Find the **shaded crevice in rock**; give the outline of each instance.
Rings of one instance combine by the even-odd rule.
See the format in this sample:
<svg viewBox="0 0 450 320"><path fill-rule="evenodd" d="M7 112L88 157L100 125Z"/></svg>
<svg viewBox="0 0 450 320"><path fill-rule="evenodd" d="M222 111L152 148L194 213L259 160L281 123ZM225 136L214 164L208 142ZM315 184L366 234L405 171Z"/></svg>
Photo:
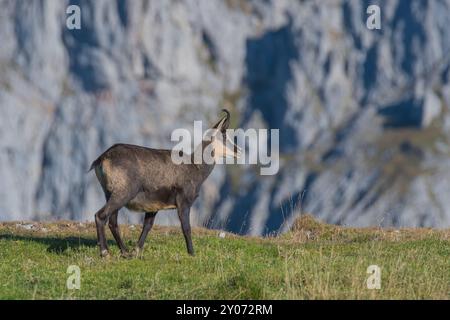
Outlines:
<svg viewBox="0 0 450 320"><path fill-rule="evenodd" d="M406 128L404 127L420 128L422 124L423 114L423 100L418 100L414 98L407 98L407 99L400 101L396 103L379 108L378 112L384 119L384 127L387 128Z"/></svg>
<svg viewBox="0 0 450 320"><path fill-rule="evenodd" d="M113 67L110 62L107 54L102 47L98 35L99 31L96 27L96 23L95 19L98 18L96 13L99 9L92 1L78 0L70 0L70 5L76 5L83 9L81 10L82 18L82 25L81 29L72 29L64 28L62 34L62 39L68 55L69 63L69 73L81 83L83 90L89 93L96 93L110 88L112 79Z"/></svg>
<svg viewBox="0 0 450 320"><path fill-rule="evenodd" d="M129 1L127 0L116 0L117 10L119 18L120 21L122 26L125 28L127 28L129 23L129 14L128 9Z"/></svg>
<svg viewBox="0 0 450 320"><path fill-rule="evenodd" d="M299 59L299 54L295 39L295 34L291 20L286 25L276 30L270 31L258 38L247 40L245 62L247 71L245 79L245 83L249 90L248 107L244 115L243 124L248 121L253 111L257 110L261 111L265 121L270 129L280 129L280 150L284 152L297 146L296 136L294 128L286 124L285 118L289 105L286 97L287 87L293 78L291 63Z"/></svg>
<svg viewBox="0 0 450 320"><path fill-rule="evenodd" d="M379 55L378 54L378 47L375 45L369 49L366 55L366 58L364 63L363 74L364 87L367 92L369 92L371 88L372 87L376 84L378 68L378 64L377 60ZM363 101L363 105L365 104Z"/></svg>
<svg viewBox="0 0 450 320"><path fill-rule="evenodd" d="M425 13L429 4L427 0L418 0L413 3L406 1L399 1L392 21L393 25L393 29L403 28L402 37L402 53L401 68L410 78L414 73L413 68L416 62L420 57L420 51L425 46L427 38L423 23L425 17Z"/></svg>

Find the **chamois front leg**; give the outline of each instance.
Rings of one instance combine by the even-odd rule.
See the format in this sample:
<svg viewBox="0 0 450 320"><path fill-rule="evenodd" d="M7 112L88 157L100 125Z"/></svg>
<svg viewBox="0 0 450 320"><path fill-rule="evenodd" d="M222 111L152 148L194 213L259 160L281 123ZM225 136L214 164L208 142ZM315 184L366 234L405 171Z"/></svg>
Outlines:
<svg viewBox="0 0 450 320"><path fill-rule="evenodd" d="M195 255L193 247L191 235L190 216L190 205L186 204L188 203L182 199L177 199L177 204L178 214L181 224L181 226L185 240L187 248L188 253L193 256Z"/></svg>

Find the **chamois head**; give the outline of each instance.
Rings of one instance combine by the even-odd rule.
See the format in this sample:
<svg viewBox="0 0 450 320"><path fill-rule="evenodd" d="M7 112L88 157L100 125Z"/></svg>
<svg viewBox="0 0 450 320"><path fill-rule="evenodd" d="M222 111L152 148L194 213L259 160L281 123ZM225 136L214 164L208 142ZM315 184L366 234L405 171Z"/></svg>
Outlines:
<svg viewBox="0 0 450 320"><path fill-rule="evenodd" d="M241 149L236 145L234 143L228 135L226 130L228 129L230 122L230 113L225 108L221 111L226 113L210 130L208 130L205 136L211 143L209 145L211 153L210 153L216 160L220 158L239 158L241 154Z"/></svg>

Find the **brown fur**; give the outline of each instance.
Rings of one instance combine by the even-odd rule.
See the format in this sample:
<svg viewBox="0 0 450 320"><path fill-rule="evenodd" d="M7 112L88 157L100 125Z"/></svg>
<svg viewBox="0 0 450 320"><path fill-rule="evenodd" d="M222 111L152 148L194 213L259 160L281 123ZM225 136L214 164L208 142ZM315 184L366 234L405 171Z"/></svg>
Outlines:
<svg viewBox="0 0 450 320"><path fill-rule="evenodd" d="M142 248L145 239L152 226L157 212L161 210L172 209L177 209L189 254L194 254L191 238L189 216L190 208L198 195L202 184L212 171L215 165L205 164L174 164L171 158L171 151L147 148L135 145L117 144L108 149L93 162L90 170L95 169L96 176L101 185L107 200L106 205L96 213L96 219L97 231L101 255L107 255L108 251L104 230L105 223L109 220L109 225L114 237L121 248L122 254L127 251L121 239L117 223L117 215L120 208L125 207L131 210L145 212L144 226L139 240L138 249ZM220 120L213 128L224 134L229 124L229 114L226 110L226 116ZM204 150L211 142L205 141L198 147Z"/></svg>

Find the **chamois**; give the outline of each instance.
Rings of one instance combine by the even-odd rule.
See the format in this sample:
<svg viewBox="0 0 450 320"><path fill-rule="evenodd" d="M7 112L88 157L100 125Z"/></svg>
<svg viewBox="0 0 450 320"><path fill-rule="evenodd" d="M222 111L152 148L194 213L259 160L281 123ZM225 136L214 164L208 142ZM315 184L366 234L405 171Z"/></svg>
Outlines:
<svg viewBox="0 0 450 320"><path fill-rule="evenodd" d="M205 150L209 145L215 160L219 157L239 157L240 151L236 145L227 145L226 141L232 143L226 135L226 130L229 126L230 120L230 113L224 109L225 115L212 127L213 137L208 141L204 139L194 152L189 156L191 161L175 164L171 157L171 150L154 149L128 144L115 144L102 154L93 162L89 171L94 169L96 176L100 183L106 198L106 203L95 215L95 219L100 256L105 257L109 255L105 234L105 225L107 221L112 234L120 249L122 256L131 257L120 235L118 221L118 212L122 207L145 213L143 227L135 250L137 254L142 250L146 238L153 225L158 210L177 209L188 253L194 256L194 251L191 237L190 214L190 209L193 203L198 196L201 185L214 169L215 161L211 164L206 163L196 164L193 159L195 152Z"/></svg>

